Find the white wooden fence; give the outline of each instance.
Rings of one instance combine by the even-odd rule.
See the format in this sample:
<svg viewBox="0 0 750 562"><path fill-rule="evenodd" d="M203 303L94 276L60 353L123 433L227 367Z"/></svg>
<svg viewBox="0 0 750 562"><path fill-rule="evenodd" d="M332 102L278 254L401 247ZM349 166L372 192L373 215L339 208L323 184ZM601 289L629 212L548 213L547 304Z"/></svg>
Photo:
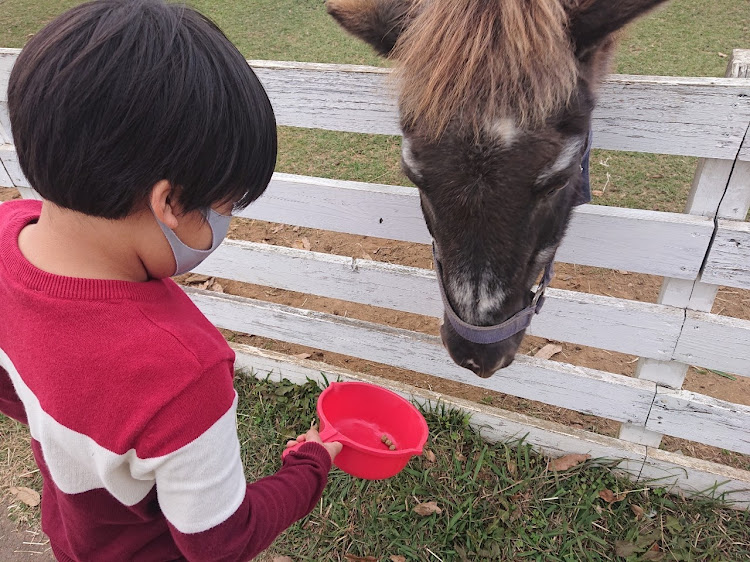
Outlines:
<svg viewBox="0 0 750 562"><path fill-rule="evenodd" d="M441 401L469 410L488 439L523 438L551 455L574 452L624 460L620 467L635 478L690 491L725 493L740 506L750 505L750 472L658 450L661 435L670 435L750 455L750 408L679 389L689 364L750 377L750 322L709 313L719 284L750 289L750 225L744 221L750 201L750 79L612 76L605 84L594 120L596 148L694 156L701 158L686 215L589 205L576 209L569 232L557 256L559 261L664 276L666 281L658 305L550 288L544 312L533 321L529 334L642 357L636 378L521 355L510 367L485 380L453 364L436 337L353 319L186 287L188 295L217 326L369 360L623 422L620 438L612 438L300 359L238 344L238 366L299 381L322 376L371 380L420 401ZM429 316L442 316L442 305L433 271L242 241L227 241L195 271L208 275ZM239 216L326 230L427 244L430 238L423 222L416 189L277 174L265 195ZM366 133L399 134L397 114L386 69L284 62L250 61L268 90L281 125ZM18 165L7 118L7 78L19 51L2 48L0 62L0 185L18 187L24 196L35 196ZM747 74L749 51L735 51L731 66L734 76Z"/></svg>

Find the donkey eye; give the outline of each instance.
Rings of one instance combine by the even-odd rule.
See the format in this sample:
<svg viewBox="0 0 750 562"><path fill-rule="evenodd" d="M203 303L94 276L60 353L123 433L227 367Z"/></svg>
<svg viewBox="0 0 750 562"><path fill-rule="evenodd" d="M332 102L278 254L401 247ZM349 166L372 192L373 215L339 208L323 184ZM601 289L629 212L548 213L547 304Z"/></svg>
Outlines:
<svg viewBox="0 0 750 562"><path fill-rule="evenodd" d="M566 188L570 185L570 179L569 181L559 184L557 184L551 187L544 193L543 198L546 199L552 196L562 190Z"/></svg>

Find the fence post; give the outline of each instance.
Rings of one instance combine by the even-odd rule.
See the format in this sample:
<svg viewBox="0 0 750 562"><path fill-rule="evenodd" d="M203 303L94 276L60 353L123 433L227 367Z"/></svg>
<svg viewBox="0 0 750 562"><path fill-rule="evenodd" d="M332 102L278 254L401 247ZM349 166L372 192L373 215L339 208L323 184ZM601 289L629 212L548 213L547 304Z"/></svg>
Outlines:
<svg viewBox="0 0 750 562"><path fill-rule="evenodd" d="M734 160L701 159L698 164L685 213L710 217L715 219L745 220L750 204L750 163L738 158ZM706 312L711 311L719 287L701 282L699 274L697 280L665 279L658 299L659 303L684 309ZM675 361L664 361L640 358L635 377L654 382L658 385L678 389L682 387L689 365ZM619 438L651 447L659 447L663 435L632 424L622 424ZM750 50L735 49L728 65L726 77L750 78ZM741 149L750 143L750 122Z"/></svg>

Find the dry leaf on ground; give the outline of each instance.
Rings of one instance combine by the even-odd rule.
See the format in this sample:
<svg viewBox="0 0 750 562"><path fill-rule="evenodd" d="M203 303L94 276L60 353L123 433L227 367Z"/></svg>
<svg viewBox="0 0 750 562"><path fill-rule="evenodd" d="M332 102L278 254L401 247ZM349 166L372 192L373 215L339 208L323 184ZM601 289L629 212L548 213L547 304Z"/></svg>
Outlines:
<svg viewBox="0 0 750 562"><path fill-rule="evenodd" d="M184 281L185 284L190 284L203 283L210 280L211 278L210 276L199 274L194 273L186 277Z"/></svg>
<svg viewBox="0 0 750 562"><path fill-rule="evenodd" d="M298 249L310 250L311 248L311 244L308 238L304 237L299 239L298 239L293 242L292 247Z"/></svg>
<svg viewBox="0 0 750 562"><path fill-rule="evenodd" d="M630 507L636 518L636 520L641 520L644 516L644 510L640 506L634 505L630 505Z"/></svg>
<svg viewBox="0 0 750 562"><path fill-rule="evenodd" d="M626 494L622 493L623 494L615 495L610 489L604 489L599 492L599 497L605 501L610 504L624 500L626 498Z"/></svg>
<svg viewBox="0 0 750 562"><path fill-rule="evenodd" d="M615 543L615 554L620 557L626 558L639 552L641 549L634 543L626 541L617 540Z"/></svg>
<svg viewBox="0 0 750 562"><path fill-rule="evenodd" d="M35 507L39 505L41 500L39 493L32 489L25 487L10 487L9 492L26 505L31 507Z"/></svg>
<svg viewBox="0 0 750 562"><path fill-rule="evenodd" d="M548 468L553 471L565 471L592 458L587 454L569 454L550 461Z"/></svg>
<svg viewBox="0 0 750 562"><path fill-rule="evenodd" d="M215 282L215 277L211 277L205 281L201 283L193 284L196 288L205 290L210 288Z"/></svg>
<svg viewBox="0 0 750 562"><path fill-rule="evenodd" d="M422 516L428 516L434 514L441 514L442 510L434 500L429 502L421 503L416 505L413 509L413 511Z"/></svg>
<svg viewBox="0 0 750 562"><path fill-rule="evenodd" d="M219 283L215 281L208 287L209 290L220 293L224 293L224 291L223 286Z"/></svg>
<svg viewBox="0 0 750 562"><path fill-rule="evenodd" d="M275 556L272 558L272 562L294 562L294 561L291 557L287 556Z"/></svg>
<svg viewBox="0 0 750 562"><path fill-rule="evenodd" d="M562 352L562 346L554 344L547 344L540 349L533 357L550 360L555 354Z"/></svg>
<svg viewBox="0 0 750 562"><path fill-rule="evenodd" d="M659 562L665 559L665 552L659 552L651 550L643 554L642 560L646 561Z"/></svg>
<svg viewBox="0 0 750 562"><path fill-rule="evenodd" d="M435 463L436 461L436 457L435 453L431 450L430 449L426 449L424 453L425 458L428 462Z"/></svg>
<svg viewBox="0 0 750 562"><path fill-rule="evenodd" d="M404 556L398 555L391 555L389 559L390 559L391 562L406 562L406 558Z"/></svg>

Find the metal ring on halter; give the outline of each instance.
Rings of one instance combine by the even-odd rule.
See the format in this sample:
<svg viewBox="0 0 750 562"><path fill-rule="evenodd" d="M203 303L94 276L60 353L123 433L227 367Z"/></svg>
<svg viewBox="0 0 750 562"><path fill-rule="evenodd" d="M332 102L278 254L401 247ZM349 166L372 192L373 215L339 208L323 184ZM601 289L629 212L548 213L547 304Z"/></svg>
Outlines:
<svg viewBox="0 0 750 562"><path fill-rule="evenodd" d="M459 318L449 301L445 292L442 279L442 268L436 253L436 247L433 241L433 258L435 266L435 270L447 318L453 328L459 336L468 341L479 344L488 344L497 343L505 340L525 329L529 326L534 315L541 311L544 301L544 292L554 276L553 261L549 262L545 269L545 274L534 295L531 304L500 324L492 326L475 326L467 323Z"/></svg>

